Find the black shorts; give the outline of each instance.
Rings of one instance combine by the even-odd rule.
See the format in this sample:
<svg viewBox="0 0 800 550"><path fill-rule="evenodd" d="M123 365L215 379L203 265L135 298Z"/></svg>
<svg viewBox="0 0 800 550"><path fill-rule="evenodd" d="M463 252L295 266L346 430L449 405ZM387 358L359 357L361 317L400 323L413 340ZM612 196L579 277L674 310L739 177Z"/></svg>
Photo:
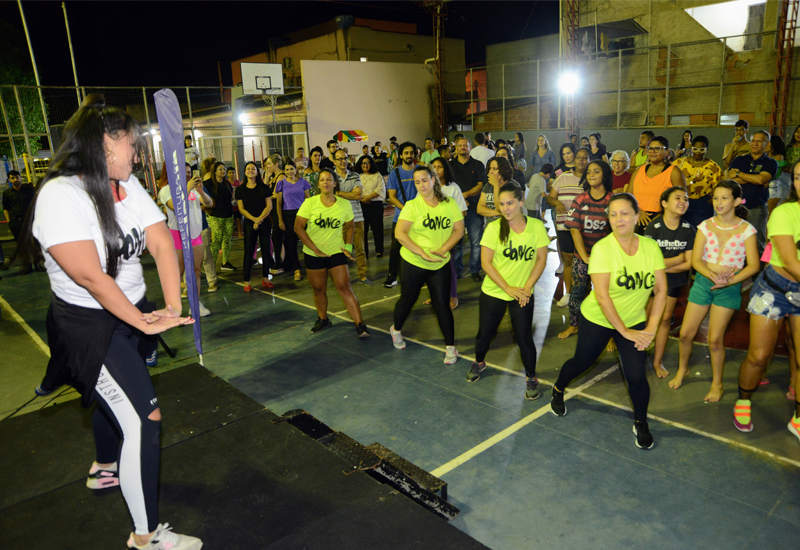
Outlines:
<svg viewBox="0 0 800 550"><path fill-rule="evenodd" d="M575 251L574 246L574 242L570 230L557 230L557 234L559 246L562 253L573 254Z"/></svg>
<svg viewBox="0 0 800 550"><path fill-rule="evenodd" d="M679 285L681 286L669 287L667 292L667 296L671 298L678 298L680 295L685 285Z"/></svg>
<svg viewBox="0 0 800 550"><path fill-rule="evenodd" d="M304 255L306 270L317 270L328 269L347 264L347 258L344 253L338 253L328 257L318 257L307 254Z"/></svg>

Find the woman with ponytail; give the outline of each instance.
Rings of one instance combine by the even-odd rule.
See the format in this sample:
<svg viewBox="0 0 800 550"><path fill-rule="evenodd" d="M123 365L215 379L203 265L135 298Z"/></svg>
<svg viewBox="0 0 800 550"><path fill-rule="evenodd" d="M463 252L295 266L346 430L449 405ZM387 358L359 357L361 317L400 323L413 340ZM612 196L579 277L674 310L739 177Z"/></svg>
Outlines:
<svg viewBox="0 0 800 550"><path fill-rule="evenodd" d="M495 206L501 217L498 221L487 226L481 240L481 264L487 276L483 280L479 302L479 329L476 339L476 360L472 364L466 378L468 382L476 382L486 367L485 357L507 309L526 374L526 388L525 399L534 400L540 396L535 370L537 353L532 334L534 304L533 289L545 267L550 240L542 222L525 216L522 211L524 196L522 189L512 183L505 183L494 200Z"/></svg>
<svg viewBox="0 0 800 550"><path fill-rule="evenodd" d="M53 294L46 324L51 354L45 378L35 392L39 395L50 393L63 384L73 385L81 394L83 407L97 401L92 420L97 458L90 468L87 487L96 491L120 486L135 528L126 545L140 549L172 548L199 550L203 544L199 539L176 534L159 521L158 500L161 412L139 343L143 334L153 335L194 321L181 315L179 267L174 245L163 215L132 172L139 159L138 146L142 131L135 119L121 109L106 106L102 95L90 94L65 125L62 144L54 156L27 217L23 240L24 256L43 256ZM156 262L166 306L158 310L145 297L146 287L139 258L146 246Z"/></svg>
<svg viewBox="0 0 800 550"><path fill-rule="evenodd" d="M700 325L710 310L710 318L707 338L712 370L712 387L703 400L707 402L719 402L723 392L723 373L725 357L723 342L725 332L732 317L741 306L741 285L743 281L758 273L760 266L755 227L747 222L748 212L743 203L741 186L733 180L723 180L715 188L713 194L714 217L701 222L698 226L692 255L692 266L697 272L689 296L680 332L679 369L676 375L668 384L674 389L679 389L688 371L688 363L692 352L693 342Z"/></svg>

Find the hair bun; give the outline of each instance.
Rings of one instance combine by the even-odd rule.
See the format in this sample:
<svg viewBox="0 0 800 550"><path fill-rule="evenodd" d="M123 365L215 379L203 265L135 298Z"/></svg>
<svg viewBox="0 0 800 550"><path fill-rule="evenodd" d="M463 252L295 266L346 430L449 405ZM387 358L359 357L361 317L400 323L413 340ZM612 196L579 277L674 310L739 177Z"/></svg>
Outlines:
<svg viewBox="0 0 800 550"><path fill-rule="evenodd" d="M82 102L80 107L105 107L106 103L103 94L97 93L93 93L86 96Z"/></svg>

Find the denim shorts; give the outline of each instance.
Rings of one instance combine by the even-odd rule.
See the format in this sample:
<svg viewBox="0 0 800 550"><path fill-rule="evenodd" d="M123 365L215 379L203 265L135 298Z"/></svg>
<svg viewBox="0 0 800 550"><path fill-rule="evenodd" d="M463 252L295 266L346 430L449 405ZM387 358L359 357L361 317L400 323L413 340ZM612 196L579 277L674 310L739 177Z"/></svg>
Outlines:
<svg viewBox="0 0 800 550"><path fill-rule="evenodd" d="M715 283L699 273L696 273L694 282L689 293L688 301L703 306L714 305L731 309L738 310L741 305L741 283L739 283L719 289L711 290Z"/></svg>
<svg viewBox="0 0 800 550"><path fill-rule="evenodd" d="M787 172L781 174L781 176L770 181L768 189L769 189L769 199L778 199L783 200L787 198L791 189L791 183L789 173Z"/></svg>
<svg viewBox="0 0 800 550"><path fill-rule="evenodd" d="M787 298L785 294L789 292L800 293L800 284L787 279L775 271L772 266L767 266L757 278L751 290L747 311L751 314L767 317L772 320L779 320L786 316L800 316L800 303L795 303Z"/></svg>

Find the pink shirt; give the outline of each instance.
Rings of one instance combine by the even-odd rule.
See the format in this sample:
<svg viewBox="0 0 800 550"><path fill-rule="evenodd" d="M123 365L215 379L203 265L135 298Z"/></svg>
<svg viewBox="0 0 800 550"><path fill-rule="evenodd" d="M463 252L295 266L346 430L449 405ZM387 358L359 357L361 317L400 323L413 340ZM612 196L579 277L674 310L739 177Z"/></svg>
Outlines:
<svg viewBox="0 0 800 550"><path fill-rule="evenodd" d="M757 232L753 225L743 220L734 228L739 228L737 233L733 234L724 244L720 243L716 234L706 224L711 223L718 229L732 229L730 228L720 228L714 221L712 217L698 224L697 230L705 236L706 240L702 260L711 263L715 263L722 266L740 269L744 267L746 257L745 240Z"/></svg>

